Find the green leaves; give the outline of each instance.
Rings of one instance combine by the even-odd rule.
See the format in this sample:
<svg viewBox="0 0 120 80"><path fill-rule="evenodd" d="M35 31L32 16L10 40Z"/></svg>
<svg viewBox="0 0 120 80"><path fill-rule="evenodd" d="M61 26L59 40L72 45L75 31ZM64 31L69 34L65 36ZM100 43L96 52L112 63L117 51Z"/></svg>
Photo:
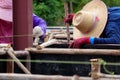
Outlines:
<svg viewBox="0 0 120 80"><path fill-rule="evenodd" d="M47 24L50 25L58 25L58 21L61 19L62 21L62 17L64 13L63 10L64 10L63 7L64 7L62 3L58 0L44 0L42 1L38 0L34 0L34 5L33 3L34 8L33 9L35 14L46 20ZM36 3L37 2L39 3Z"/></svg>
<svg viewBox="0 0 120 80"><path fill-rule="evenodd" d="M103 0L103 1L108 7L119 6L120 6L120 0Z"/></svg>
<svg viewBox="0 0 120 80"><path fill-rule="evenodd" d="M47 24L50 26L64 25L63 18L65 14L64 9L64 2L68 2L72 1L72 6L74 14L75 13L80 10L81 10L84 5L90 1L92 0L33 0L33 10L35 14L46 20ZM101 1L105 2L105 4L109 7L116 6L120 6L120 0L103 0Z"/></svg>

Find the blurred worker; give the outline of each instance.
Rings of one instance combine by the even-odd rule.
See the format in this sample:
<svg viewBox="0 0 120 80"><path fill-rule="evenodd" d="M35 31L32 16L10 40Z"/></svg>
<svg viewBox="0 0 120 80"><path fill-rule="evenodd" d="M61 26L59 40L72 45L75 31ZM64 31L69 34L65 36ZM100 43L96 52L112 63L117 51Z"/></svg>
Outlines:
<svg viewBox="0 0 120 80"><path fill-rule="evenodd" d="M71 23L71 21L74 27L75 25L73 33L74 38L73 42L68 46L71 48L79 48L86 44L120 44L120 7L112 7L107 9L106 5L100 0L93 0L91 1L83 7L83 9L79 11L75 14L69 14L68 18L65 18L65 23Z"/></svg>
<svg viewBox="0 0 120 80"><path fill-rule="evenodd" d="M13 42L12 38L13 34L13 25L12 24L13 20L12 17L13 19L12 14L12 0L0 0L0 44L3 43L5 43L12 44Z"/></svg>
<svg viewBox="0 0 120 80"><path fill-rule="evenodd" d="M44 39L46 32L46 28L47 26L46 21L34 14L33 15L33 34L36 39L38 38L39 39L40 37L40 41L42 41L43 43Z"/></svg>

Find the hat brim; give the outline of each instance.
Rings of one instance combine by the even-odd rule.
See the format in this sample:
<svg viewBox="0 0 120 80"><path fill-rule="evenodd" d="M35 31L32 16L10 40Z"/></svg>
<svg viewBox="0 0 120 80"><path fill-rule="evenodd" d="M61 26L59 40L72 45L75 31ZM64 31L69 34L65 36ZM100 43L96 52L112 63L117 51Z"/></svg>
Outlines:
<svg viewBox="0 0 120 80"><path fill-rule="evenodd" d="M86 11L95 12L99 18L99 20L96 25L91 31L87 33L83 33L79 31L76 27L74 27L73 32L73 37L74 39L88 36L93 37L99 37L103 31L106 25L108 15L107 10L107 8L103 1L99 0L92 0L92 1L88 3L84 6L82 10Z"/></svg>
<svg viewBox="0 0 120 80"><path fill-rule="evenodd" d="M13 14L11 13L13 13L12 9L6 9L0 8L0 19L12 22L13 20Z"/></svg>

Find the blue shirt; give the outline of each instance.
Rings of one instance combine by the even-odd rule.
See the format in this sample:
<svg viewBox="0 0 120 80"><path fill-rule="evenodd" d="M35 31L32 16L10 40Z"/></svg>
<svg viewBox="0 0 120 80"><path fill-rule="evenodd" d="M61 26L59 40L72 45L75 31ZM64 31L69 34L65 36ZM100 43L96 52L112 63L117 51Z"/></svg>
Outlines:
<svg viewBox="0 0 120 80"><path fill-rule="evenodd" d="M104 30L101 36L99 37L101 38L94 38L94 44L120 44L120 7L110 7L112 8L108 8L108 14L109 12L108 17L108 19Z"/></svg>

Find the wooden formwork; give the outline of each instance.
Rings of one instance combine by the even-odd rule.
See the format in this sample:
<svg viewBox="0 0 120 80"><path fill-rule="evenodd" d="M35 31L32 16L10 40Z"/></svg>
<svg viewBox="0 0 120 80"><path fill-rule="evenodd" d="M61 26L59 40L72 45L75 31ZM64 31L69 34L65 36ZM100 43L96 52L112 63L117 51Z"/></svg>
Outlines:
<svg viewBox="0 0 120 80"><path fill-rule="evenodd" d="M83 54L87 56L92 55L109 55L116 56L120 56L120 50L118 49L73 49L65 48L67 49L63 48L58 48L60 49L56 48L47 48L43 47L45 48L39 48L41 49L35 48L26 48L25 50L29 51L30 53L43 54L61 54L74 55L76 54L81 55ZM120 79L120 75L114 75L104 74L99 71L101 71L100 64L100 60L98 59L92 59L90 60L91 62L91 70L90 74L91 72L91 77L81 77L80 75L79 79L78 78L76 79L71 78L69 79L65 78L67 79L63 79L61 80L118 80ZM54 78L53 80L56 79L54 80L59 80ZM113 46L114 46L116 45L110 45ZM107 46L111 46L109 45L107 45ZM118 46L119 47L118 45L115 46ZM97 65L96 63L97 61ZM47 80L46 78L45 80Z"/></svg>
<svg viewBox="0 0 120 80"><path fill-rule="evenodd" d="M52 39L48 41L39 45L38 44L35 48L31 47L33 48L24 48L26 49L20 52L21 51L14 51L14 55L15 54L19 56L21 56L23 52L23 55L26 55L26 53L42 54L62 54L73 55L77 55L75 54L81 55L83 54L88 56L91 55L105 55L120 56L120 54L119 45L106 45L109 46L116 47L119 49L77 49L61 48L49 48L51 47L47 48L47 47L52 45L54 44L58 44L65 43L67 43L63 41L65 40L62 40ZM88 80L86 79L91 80L119 80L120 78L120 76L118 75L109 75L101 73L100 72L100 68L99 63L94 65L95 64L90 63L92 64L91 67L92 67L91 70L91 77L82 77L79 75L78 77L77 75L73 76L68 76L52 75L46 75L30 74L30 72L25 70L22 68L26 74L0 74L0 79L7 80L5 79L10 80L22 80L20 79L27 80L27 79L34 80ZM6 54L6 50L4 51L5 50L0 50L1 55L2 55ZM7 53L12 54L11 51L7 50ZM90 60L93 62L95 62L93 61L95 60ZM96 60L95 61L99 61L100 60ZM15 59L15 60L19 61L16 59ZM11 58L13 58L12 56ZM97 68L96 66L97 64ZM30 58L29 59L30 61Z"/></svg>
<svg viewBox="0 0 120 80"><path fill-rule="evenodd" d="M25 73L30 74L29 70L30 70L30 63L29 62L26 62L26 67L19 60L17 57L19 57L19 56L21 57L21 56L23 57L23 56L26 56L26 60L29 60L30 59L30 56L28 51L14 51L13 48L11 47L11 45L8 44L6 44L6 46L4 46L1 44L2 46L0 47L0 55L7 55L8 56L7 59L9 59L9 60L13 60L13 61L9 61L7 62L7 66L6 67L8 68L6 70L7 73L14 73L14 61ZM16 57L16 56L18 56ZM26 67L28 67L26 68ZM7 60L6 60L7 61Z"/></svg>
<svg viewBox="0 0 120 80"><path fill-rule="evenodd" d="M70 76L54 75L49 75L33 74L20 74L12 73L14 74L8 73L10 74L5 73L1 73L0 75L0 79L5 80L119 80L120 78L120 76L118 75L112 75L104 74L100 72L100 64L99 59L94 59L90 60L91 62L91 77L83 77L79 75L80 76L76 75ZM98 54L107 55L120 56L120 50L118 49L119 50L115 49L108 49L110 50L106 49L71 49L65 48L67 49L62 48L58 49L59 48L45 48L46 46L47 45L43 46L41 49L35 48L37 47L33 48L26 48L25 50L21 51L14 51L14 54L18 56L25 55L27 55L23 53L25 53L29 54L27 53L42 54L64 54L73 55L77 54L82 55L80 54L91 55L100 55ZM7 53L3 50L0 50L2 56L3 55ZM41 46L40 44L39 46ZM96 63L97 61L97 65ZM19 54L20 53L22 54Z"/></svg>

